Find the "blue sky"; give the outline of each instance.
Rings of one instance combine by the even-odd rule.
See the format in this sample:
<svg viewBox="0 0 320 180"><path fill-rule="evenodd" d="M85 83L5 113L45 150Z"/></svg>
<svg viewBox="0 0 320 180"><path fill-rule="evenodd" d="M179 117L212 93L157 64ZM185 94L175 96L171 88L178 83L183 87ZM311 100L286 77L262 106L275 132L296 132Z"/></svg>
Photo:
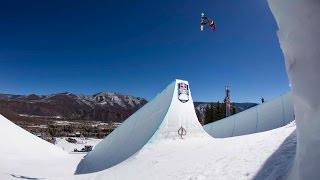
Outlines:
<svg viewBox="0 0 320 180"><path fill-rule="evenodd" d="M193 1L189 0L177 1L164 0L160 1L73 1L69 0L45 1L0 1L0 93L27 94L46 94L62 92L68 92L86 94L92 94L103 91L119 92L151 99L176 78L188 80L191 88L194 101L221 101L224 96L224 86L228 84L231 88L231 100L238 102L259 102L262 96L267 100L276 97L289 89L283 57L276 34L277 27L266 1L246 0L209 0ZM217 31L206 29L201 33L199 25L201 12L214 19L217 25Z"/></svg>

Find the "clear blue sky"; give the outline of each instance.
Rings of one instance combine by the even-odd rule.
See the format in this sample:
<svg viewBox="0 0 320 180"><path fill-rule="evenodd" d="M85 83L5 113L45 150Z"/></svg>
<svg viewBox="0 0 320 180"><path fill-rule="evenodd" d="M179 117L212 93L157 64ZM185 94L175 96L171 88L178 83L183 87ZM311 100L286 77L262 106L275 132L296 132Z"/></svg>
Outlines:
<svg viewBox="0 0 320 180"><path fill-rule="evenodd" d="M86 94L92 94L103 91L119 92L151 99L176 78L188 80L193 94L193 99L197 101L213 101L222 100L224 96L224 86L228 84L231 88L231 100L238 102L259 102L261 97L268 99L276 97L289 89L283 57L276 34L277 27L274 19L265 0L203 0L197 1L193 0L129 1L120 0L114 1L76 1L72 0L36 1L13 1L0 1L0 93L27 94L47 94L61 92L67 92ZM208 29L201 33L199 25L201 12L214 19L217 24L217 30L213 32Z"/></svg>

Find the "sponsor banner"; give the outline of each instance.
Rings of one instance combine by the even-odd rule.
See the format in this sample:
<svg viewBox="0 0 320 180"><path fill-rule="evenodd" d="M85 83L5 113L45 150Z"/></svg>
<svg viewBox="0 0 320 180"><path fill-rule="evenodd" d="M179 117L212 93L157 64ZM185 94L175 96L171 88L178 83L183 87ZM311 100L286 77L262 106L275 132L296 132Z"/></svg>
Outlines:
<svg viewBox="0 0 320 180"><path fill-rule="evenodd" d="M189 99L189 88L188 84L184 83L178 83L178 99L182 102L184 103L188 101Z"/></svg>

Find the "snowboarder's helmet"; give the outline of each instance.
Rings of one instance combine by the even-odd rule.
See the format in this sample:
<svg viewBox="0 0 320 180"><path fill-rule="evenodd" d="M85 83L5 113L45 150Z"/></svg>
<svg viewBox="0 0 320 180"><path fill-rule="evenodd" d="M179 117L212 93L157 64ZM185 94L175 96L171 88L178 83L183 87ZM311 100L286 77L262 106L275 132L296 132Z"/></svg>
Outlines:
<svg viewBox="0 0 320 180"><path fill-rule="evenodd" d="M204 13L201 13L202 18L204 15Z"/></svg>

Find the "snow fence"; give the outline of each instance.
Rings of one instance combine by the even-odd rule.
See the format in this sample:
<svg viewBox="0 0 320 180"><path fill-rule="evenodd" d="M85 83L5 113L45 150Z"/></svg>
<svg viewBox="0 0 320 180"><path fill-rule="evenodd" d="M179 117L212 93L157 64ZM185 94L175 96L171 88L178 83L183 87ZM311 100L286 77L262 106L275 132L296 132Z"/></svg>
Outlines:
<svg viewBox="0 0 320 180"><path fill-rule="evenodd" d="M236 114L215 122L205 125L204 128L207 133L216 138L223 138L243 135L255 133L269 130L284 126L295 119L294 110L292 100L291 92L287 92L279 97L272 100L259 105L253 107L247 110L240 113Z"/></svg>

